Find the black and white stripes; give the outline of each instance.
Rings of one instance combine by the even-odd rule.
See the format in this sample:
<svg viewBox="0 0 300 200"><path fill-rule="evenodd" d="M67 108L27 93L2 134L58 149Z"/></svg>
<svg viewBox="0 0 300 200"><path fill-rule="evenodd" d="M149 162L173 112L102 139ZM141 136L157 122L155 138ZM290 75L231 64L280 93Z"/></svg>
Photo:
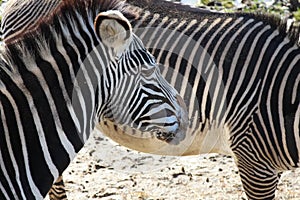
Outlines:
<svg viewBox="0 0 300 200"><path fill-rule="evenodd" d="M59 0L43 1L28 0L24 1L8 1L5 11L8 11L15 14L11 15L7 15L4 11L3 15L8 17L2 18L1 24L2 34L2 38L6 38L12 37L17 34L25 31L29 31L35 28L35 26L41 16L50 16L53 12L54 14L56 7L57 9L61 1ZM31 12L34 8L35 12Z"/></svg>
<svg viewBox="0 0 300 200"><path fill-rule="evenodd" d="M119 10L129 15L121 1L93 0L89 1L65 0L55 4L55 1L31 1L19 7L20 1L16 1L15 7L9 7L13 12L7 12L2 28L6 37L1 52L0 79L0 199L43 199L49 190L52 184L62 173L81 148L96 124L107 117L122 126L127 126L140 131L151 131L148 118L157 132L172 136L161 139L167 142L180 142L185 133L185 110L179 99L177 92L161 77L154 59L144 47L141 41L129 30L126 38L119 37L130 25L128 21ZM137 101L132 94L142 97L142 102ZM122 115L112 109L116 106L122 111ZM20 15L32 17L26 21ZM114 39L101 37L109 34ZM125 98L125 102L116 101ZM171 123L167 126L163 126L164 123ZM51 12L50 16L43 15ZM137 121L143 126L136 125ZM30 14L28 9L31 5Z"/></svg>
<svg viewBox="0 0 300 200"><path fill-rule="evenodd" d="M133 24L134 30L139 36L161 64L162 74L179 92L187 104L190 122L188 134L196 135L194 144L187 150L186 154L204 153L208 152L227 153L235 156L245 190L250 199L270 199L274 198L279 171L291 169L299 166L300 146L299 142L300 116L300 49L294 38L289 37L290 33L285 32L285 26L273 18L260 15L236 13L231 14L211 13L168 2L128 0L134 5L147 7L151 12L138 9L141 15Z"/></svg>

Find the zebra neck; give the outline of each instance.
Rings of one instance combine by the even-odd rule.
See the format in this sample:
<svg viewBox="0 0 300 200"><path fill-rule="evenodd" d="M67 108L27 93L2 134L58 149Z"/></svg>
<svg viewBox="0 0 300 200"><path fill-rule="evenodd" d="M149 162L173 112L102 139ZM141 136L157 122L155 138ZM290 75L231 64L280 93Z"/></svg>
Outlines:
<svg viewBox="0 0 300 200"><path fill-rule="evenodd" d="M2 57L7 64L1 67L6 76L23 92L31 95L38 113L45 111L40 103L47 105L51 114L60 124L68 124L65 129L62 125L62 130L66 135L70 134L73 135L77 133L81 142L77 142L78 150L88 137L94 127L96 104L96 91L98 87L100 76L99 67L104 65L105 59L100 63L94 63L102 50L102 46L95 50L94 54L89 54L97 43L95 36L90 33L86 24L79 24L79 20L75 23L71 21L68 25L58 21L55 27L48 26L42 27L40 35L33 35L26 37L19 41L7 45L2 53ZM1 76L2 85L5 85L9 82Z"/></svg>

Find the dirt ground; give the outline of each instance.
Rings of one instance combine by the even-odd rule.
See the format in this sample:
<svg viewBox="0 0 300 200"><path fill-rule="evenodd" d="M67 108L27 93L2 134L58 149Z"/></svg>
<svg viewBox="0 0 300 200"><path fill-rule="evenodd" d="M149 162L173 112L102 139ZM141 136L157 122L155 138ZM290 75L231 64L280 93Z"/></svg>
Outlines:
<svg viewBox="0 0 300 200"><path fill-rule="evenodd" d="M232 158L215 154L207 154L199 156L181 157L172 157L156 156L138 152L127 149L115 143L108 139L99 132L95 132L85 147L64 173L64 177L69 200L103 199L104 200L181 200L185 199L192 200L246 199L243 191L237 169ZM300 199L300 169L293 172L285 172L282 177L277 192L277 199L287 199L296 200Z"/></svg>

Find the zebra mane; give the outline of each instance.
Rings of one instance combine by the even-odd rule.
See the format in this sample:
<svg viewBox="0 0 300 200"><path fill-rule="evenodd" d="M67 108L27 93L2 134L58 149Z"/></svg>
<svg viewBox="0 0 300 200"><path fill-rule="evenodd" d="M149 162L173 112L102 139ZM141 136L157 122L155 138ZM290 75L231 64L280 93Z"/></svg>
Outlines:
<svg viewBox="0 0 300 200"><path fill-rule="evenodd" d="M33 29L37 24L37 23L41 18L45 18L52 14L61 2L60 0L52 0L54 1L46 0L41 1L31 0L10 0L7 4L2 14L1 27L2 39L6 39L11 38L20 33L24 33L29 31ZM29 14L33 7L38 11L34 14ZM21 17L25 15L27 17Z"/></svg>
<svg viewBox="0 0 300 200"><path fill-rule="evenodd" d="M128 3L140 9L134 9L141 13L147 11L154 14L159 14L161 18L165 17L178 19L179 20L185 20L189 21L194 20L201 21L205 18L230 17L241 17L252 18L256 20L259 20L269 25L273 28L278 30L281 35L288 37L290 41L298 45L300 44L300 27L293 24L289 25L287 20L282 20L277 16L269 14L255 13L238 12L228 13L221 12L208 10L178 3L171 2L166 0L127 0Z"/></svg>
<svg viewBox="0 0 300 200"><path fill-rule="evenodd" d="M175 2L168 1L164 0L127 0L127 3L136 7L141 8L145 11L147 10L151 12L152 13L157 13L164 17L168 16L168 17L172 18L185 19L183 18L190 19L200 19L203 14L211 13L215 13L214 12L209 10L191 6L192 5L187 5Z"/></svg>
<svg viewBox="0 0 300 200"><path fill-rule="evenodd" d="M18 26L17 29L8 30L9 22L7 26L1 29L7 32L8 37L3 39L5 44L0 46L0 70L4 70L8 73L14 73L15 68L19 64L15 62L21 57L25 57L28 62L33 58L42 53L49 51L51 44L61 41L62 29L65 29L60 25L67 24L70 26L77 32L82 28L75 19L80 20L84 24L93 23L93 21L99 12L110 10L119 10L126 16L134 16L126 7L123 1L117 0L91 0L87 1L83 0L56 0L60 4L53 4L52 13L48 12L48 16L41 13L32 13L29 15L24 14L20 21L15 21L11 22L12 26ZM7 23L11 19L18 16L18 12L22 11L22 5L32 9L32 6L36 5L41 6L44 2L48 7L48 3L54 1L46 0L30 0L23 4L24 0L16 0L14 6L8 7L11 10L6 11L6 15ZM22 23L24 16L31 17L29 21Z"/></svg>
<svg viewBox="0 0 300 200"><path fill-rule="evenodd" d="M287 19L282 19L278 16L272 14L260 13L245 13L256 19L266 22L274 28L276 28L281 34L285 35L289 38L291 42L295 43L298 45L300 45L300 26L293 23L293 22L289 24Z"/></svg>
<svg viewBox="0 0 300 200"><path fill-rule="evenodd" d="M135 17L135 14L127 9L123 0L25 0L11 0L4 11L3 15L3 19L1 23L1 31L3 34L2 36L6 44L13 42L34 33L38 33L39 28L45 24L51 26L54 20L59 19L65 16L71 17L76 15L80 15L86 20L90 17L95 17L100 12L110 10L118 10L122 12L126 17L131 18ZM35 12L31 12L34 7Z"/></svg>

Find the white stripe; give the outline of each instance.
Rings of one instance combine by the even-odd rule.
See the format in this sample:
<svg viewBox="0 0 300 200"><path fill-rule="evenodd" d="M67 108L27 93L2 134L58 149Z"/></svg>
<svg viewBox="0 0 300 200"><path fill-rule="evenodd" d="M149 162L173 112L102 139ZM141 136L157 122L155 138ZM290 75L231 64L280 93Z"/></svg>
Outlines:
<svg viewBox="0 0 300 200"><path fill-rule="evenodd" d="M17 29L21 28L17 33L22 32L28 30L34 26L38 20L46 18L49 13L54 11L54 10L61 2L60 0L50 1L37 1L33 0L23 1L14 1L10 0L7 5L2 16L1 30L3 33L3 38L7 39L14 36L16 34L14 33ZM34 8L37 12L31 12ZM22 17L18 19L19 15ZM11 26L11 28L7 27Z"/></svg>
<svg viewBox="0 0 300 200"><path fill-rule="evenodd" d="M156 44L160 41L157 37L157 36L161 37L161 32L158 33L158 31L164 30L162 31L167 31L167 28L162 28L163 25L167 22L168 22L168 17L164 17L161 22L157 25L156 24L155 28L151 27L152 28L148 27L142 29L144 29L143 35L145 36L150 34L150 36L151 37L147 38L147 43L145 42L146 38L143 40L144 46L148 48L155 47L155 45L152 45L152 44L154 40ZM170 23L169 22L168 27L172 24ZM142 39L141 36L140 39ZM157 38L154 38L155 37Z"/></svg>
<svg viewBox="0 0 300 200"><path fill-rule="evenodd" d="M20 114L13 98L6 90L2 90L4 91L1 91L8 99L13 107L17 123L18 130L20 137L21 142L24 161L25 169L29 184L31 190L35 196L36 199L41 199L42 195L33 181L29 165L28 155L26 145L26 140L24 136L24 132L22 128L23 127L20 118L19 119ZM6 141L8 148L9 153L14 167L14 170L16 174L16 180L19 186L21 193L23 199L26 199L21 183L19 171L14 155L10 141L9 133L8 128L6 123L5 122L4 126ZM5 120L6 120L4 113L1 113L2 117L1 118ZM2 104L1 106L1 110L3 110Z"/></svg>
<svg viewBox="0 0 300 200"><path fill-rule="evenodd" d="M300 147L300 140L299 136L300 128L299 130L300 124L300 115L298 114L295 115L294 126L294 132L295 136L294 136L296 141L294 142L296 142L296 146L298 149L298 157L300 158L300 149L297 147ZM296 113L300 113L300 105L298 105L298 110L297 108ZM297 164L297 166L300 166L300 159L299 161Z"/></svg>
<svg viewBox="0 0 300 200"><path fill-rule="evenodd" d="M4 195L7 200L9 199L9 197L6 191L5 190L5 189L1 182L0 183L0 192ZM14 198L17 200L17 196L16 198L14 191L13 194L14 192ZM1 154L1 150L0 152L0 156L3 156Z"/></svg>
<svg viewBox="0 0 300 200"><path fill-rule="evenodd" d="M118 91L123 91L122 95L115 95L119 97L117 100L119 106L118 110L120 111L120 115L122 116L122 120L128 120L124 123L126 124L129 124L131 119L131 115L134 113L128 113L132 105L129 104L132 102L128 101L125 102L126 99L130 99L129 100L133 99L134 92L133 92L127 87L133 85L133 83L134 79L132 78L129 79L129 83L128 85L124 84L120 84L122 85L121 88L118 88ZM122 78L120 81L120 83L127 83L128 76L125 76L123 80ZM134 91L137 91L137 89L135 86ZM137 107L139 107L139 105L134 105ZM130 108L128 109L123 109L125 108Z"/></svg>
<svg viewBox="0 0 300 200"><path fill-rule="evenodd" d="M180 22L176 27L170 34L164 42L165 43L161 43L159 47L158 48L158 49L167 50L169 51L167 52L172 52L172 49L169 49L167 48L168 44L174 43L170 41L171 39L171 37L172 39L177 32L178 34L178 29L179 29L187 22L184 20ZM164 69L161 73L163 77L167 77L166 76L168 69L169 68L164 68ZM157 55L157 59L158 61L162 60L162 56L164 52L162 51L160 51L158 57ZM165 63L160 63L165 65L167 66L169 66L171 65L167 62L169 62L166 56ZM161 40L160 42L162 42Z"/></svg>
<svg viewBox="0 0 300 200"><path fill-rule="evenodd" d="M89 93L91 94L91 100L94 100L95 98L95 91L92 86L91 80L89 78L88 73L86 69L87 66L84 65L88 64L89 66L89 64L93 65L90 56L87 56L85 60L81 61L79 72L77 74L76 78L77 80L81 78L80 75L83 75L83 77L86 81L87 82L86 85L87 85L89 89ZM87 130L87 123L89 123L92 121L91 120L87 114L86 102L85 101L80 105L83 109L83 128L82 137L85 142L87 139L87 134L90 133L91 130ZM81 43L84 47L84 52L85 50L86 55L88 55L88 48L85 42L81 36L77 26L73 22L73 32L77 38L78 39L79 39ZM84 23L80 20L79 20L82 26L83 27L87 26L81 23ZM92 102L93 105L96 105L94 104L96 103ZM85 99L84 97L83 95L83 99ZM79 16L78 19L80 19Z"/></svg>
<svg viewBox="0 0 300 200"><path fill-rule="evenodd" d="M171 31L173 31L170 28L172 25L178 22L178 19L173 19L170 21L163 21L168 19L169 18L165 19L165 17L162 22L159 25L160 28L154 27L153 29L153 27L149 29L145 29L145 31L150 31L154 32L150 35L152 35L151 39L148 40L151 41L157 41L152 45L154 46L150 46L147 44L145 44L145 46L148 50L150 48L157 49L161 50L160 46L161 47L163 42L162 38ZM168 22L168 24L165 28L161 28L161 26L166 22ZM158 35L157 34L158 30L159 32L160 30L159 35ZM144 38L140 37L141 40L144 40L142 39ZM154 38L155 35L157 38ZM166 36L169 37L169 36L170 35ZM158 37L156 36L160 36ZM153 51L152 53L154 53Z"/></svg>
<svg viewBox="0 0 300 200"><path fill-rule="evenodd" d="M89 118L94 114L92 113L88 113L89 117L87 116L85 99L81 91L80 90L78 83L78 79L85 79L91 95L92 104L93 108L92 109L96 111L94 107L95 105L95 95L96 87L98 86L98 82L93 84L89 78L88 73L85 68L85 64L91 65L87 67L92 67L93 72L97 76L98 80L100 80L100 76L99 72L95 66L91 57L89 53L86 59L83 63L80 59L80 56L78 56L78 60L77 60L80 66L80 71L76 74L76 78L72 77L74 81L74 91L73 95L77 95L79 99L79 101L83 111L83 126L80 132L83 134L83 141L84 143L87 139L87 134L88 134L93 130L89 130L92 128L93 119ZM104 58L99 56L98 49L96 49L102 46L100 45L91 50L93 51L91 52L96 54L99 59L99 62L103 65L99 67L101 67L105 66L102 60L100 60ZM80 55L79 51L76 46L70 38L68 41L68 42L73 48L75 52L79 55ZM78 39L82 38L77 29L76 25L73 26L73 31ZM66 27L63 32L66 38L70 37L70 32L69 32ZM80 41L84 46L85 52L88 53L88 48L85 43L85 42ZM86 26L82 20L80 20L82 27L86 27ZM90 123L90 128L88 131L87 128L87 123ZM61 45L61 38L57 38L60 42ZM61 21L61 27L64 27L62 23ZM64 49L63 45L60 49ZM76 117L78 123L80 123ZM85 32L88 33L87 29ZM69 70L72 71L72 69ZM92 43L92 38L91 41ZM94 86L95 88L92 87Z"/></svg>
<svg viewBox="0 0 300 200"><path fill-rule="evenodd" d="M86 78L87 84L89 88L92 102L92 110L95 111L95 104L96 106L95 99L96 91L98 86L101 79L101 74L99 73L99 69L100 67L103 71L108 67L112 67L112 65L106 66L105 65L102 60L104 59L109 60L107 57L100 56L99 53L99 49L97 48L101 47L101 50L104 51L101 45L97 46L89 53L88 46L87 48L86 42L82 41L83 44L85 48L85 52L87 53L87 56L83 62L83 65L79 65L82 67L79 69L82 69ZM86 122L84 123L90 123L90 130L85 130L84 133L83 138L85 142L88 138L87 135L91 132L94 127L92 127L94 120L94 113L90 113L89 115L90 115ZM91 41L92 43L93 41L92 36L87 28L87 26L85 22L81 16L77 12L77 18L83 28L84 26L84 31L89 37ZM97 82L92 82L87 71L86 71L85 67L91 68L93 70L93 74L97 76ZM101 64L101 66L95 66L95 64L92 56L94 52L98 60ZM80 38L81 37L80 32L75 30L76 31L74 31L78 38ZM88 66L84 66L84 64L88 59ZM93 21L90 21L91 24L93 24Z"/></svg>
<svg viewBox="0 0 300 200"><path fill-rule="evenodd" d="M297 93L297 89L300 89L297 87L300 87L299 84L300 86L300 75L299 73L295 82L294 88L292 94L292 102L290 103L295 104L296 102L295 103L297 96L298 95L300 94Z"/></svg>
<svg viewBox="0 0 300 200"><path fill-rule="evenodd" d="M240 90L240 86L241 86L244 80L245 75L246 77L246 71L248 70L242 70L242 71L237 84L237 87L232 96L232 98L228 104L228 107L225 112L223 120L224 120L227 118L228 112L232 107L236 107L235 108L233 112L233 115L229 118L228 122L230 125L231 121L236 121L236 120L232 118L240 114L236 114L238 111L240 107L241 103L245 98L252 86L252 84L249 84L246 89L242 89L244 90L243 95L239 98L240 100L238 103L233 105L233 101L235 98L237 94ZM236 53L241 52L242 48L244 48L245 43L246 43L248 38L256 28L262 25L262 22L258 22L251 28L243 38L243 39L240 44ZM248 58L244 65L244 69L247 69L250 61L252 56L253 56L254 46L249 47L250 51L247 57L250 58L249 60ZM270 64L274 61L275 57L276 56L273 56L270 61ZM250 83L253 83L255 76L252 76ZM277 55L280 49L277 48L276 52L275 50L275 55ZM252 44L255 45L256 45L256 43ZM256 39L253 41L257 41Z"/></svg>
<svg viewBox="0 0 300 200"><path fill-rule="evenodd" d="M177 30L174 30L169 37L168 40L170 40L173 35L175 36L176 40L174 41L170 41L170 43L168 41L168 44L173 44L172 45L169 49L165 49L169 52L166 57L165 60L165 61L169 67L170 65L169 61L172 55L172 53L176 53L180 60L183 56L185 49L182 48L178 49L180 42L181 40L182 42L182 38L187 38L186 34L185 34L191 27L197 23L197 21L196 20L192 20L189 24L186 20L183 20L177 27L176 26ZM175 67L174 65L174 70L175 72L179 72L180 65L176 62L177 63ZM184 30L179 32L178 30L180 26L182 26L187 23L188 23L187 25L184 29ZM171 85L175 85L176 79L173 77L170 82ZM166 75L166 73L164 72L163 76L165 77ZM162 55L163 52L159 54ZM167 70L166 70L165 71L169 71ZM178 59L177 60L178 62Z"/></svg>
<svg viewBox="0 0 300 200"><path fill-rule="evenodd" d="M286 60L288 56L292 51L297 49L297 47L292 47L294 48L291 48L287 51L286 52L282 58L280 63L279 63L276 71L273 76L272 82L271 83L270 88L273 88L276 81L276 77L277 77L280 70L283 64ZM283 159L284 157L280 147L277 140L276 139L277 137L275 128L273 123L271 121L270 123L269 122L270 126L271 130L272 133L268 133L271 134L272 134L275 139L276 148L278 149L279 153L279 157ZM272 98L272 89L270 89L267 95L267 103L266 108L267 106L267 113L269 120L272 120L272 115L271 110L272 110L271 106ZM277 158L278 156L274 150L273 149L275 148L270 148L272 149L273 157ZM283 160L285 165L288 166L288 164L286 160L285 159ZM269 140L268 134L265 135ZM271 144L270 140L269 142L268 140L269 144ZM266 132L264 133L267 133L268 132L265 130ZM277 161L277 163L281 163L279 162Z"/></svg>
<svg viewBox="0 0 300 200"><path fill-rule="evenodd" d="M2 157L1 147L0 150L0 157L1 159L0 164L1 170L4 174L4 176L7 181L11 191L13 194L15 199L18 199L15 189L13 186L13 185L7 172L6 168L4 164L3 155ZM0 109L2 122L4 129L5 132L8 132L8 129L6 123L5 124L6 120L2 104L0 104ZM21 186L20 180L16 180L18 184L21 191L22 196L24 199L24 195L25 196ZM6 190L1 188L2 192L7 195ZM10 154L13 153L10 148L9 151L10 157L14 156ZM17 176L18 172L18 168L16 171L15 169L16 175L16 177L20 178ZM13 163L14 165L15 167L16 165L14 163L14 161ZM13 161L13 160L15 161L15 159L12 160ZM7 199L9 199L8 196ZM8 142L11 140L7 141ZM0 183L1 185L1 181Z"/></svg>
<svg viewBox="0 0 300 200"><path fill-rule="evenodd" d="M240 54L241 50L241 45L240 45L236 52L231 66L229 76L226 84L224 83L222 78L219 78L216 87L215 85L216 90L212 96L213 102L212 100L212 105L216 105L216 102L218 97L218 93L220 93L220 90L224 90L222 92L223 94L216 117L216 122L220 125L224 125L225 120L225 116L224 113L221 113L224 106L228 105L224 105L226 100L226 89L227 83L229 88L229 83L227 82L231 81L231 79L230 75L233 75L233 72L236 66L236 62L239 57L238 54ZM246 28L249 24L253 22L253 21L254 20L250 19L239 28L238 29L227 43L226 47L224 48L223 53L221 57L219 62L221 66L223 66L225 59L227 53L228 53L229 49L235 41L236 38L244 28ZM239 24L240 24L243 19L244 18L239 18L235 20L235 21L226 31L219 40L218 44L215 46L218 47L224 39L230 32L233 28L234 28ZM210 116L213 120L212 116L215 111L214 110L215 106L212 106L212 111L211 109ZM215 56L216 52L218 48L215 48L213 52L212 57L213 59ZM220 67L216 70L220 70L223 76L223 69L224 67ZM226 107L225 112L229 109L227 108ZM222 116L222 120L220 119ZM210 60L213 61L212 59ZM236 91L238 90L237 88Z"/></svg>
<svg viewBox="0 0 300 200"><path fill-rule="evenodd" d="M241 124L245 124L247 122L248 118L246 117L244 117L245 112L247 112L253 114L253 113L257 108L256 106L252 106L252 109L250 110L247 109L250 107L248 107L252 100L256 95L261 84L261 80L260 82L259 80L253 92L249 98L246 104L242 105L244 106L240 105L237 107L239 108L235 113L234 111L232 122L229 126L231 127L238 128L236 127L240 126L240 128L234 132L238 132L241 131L241 126L242 128ZM233 132L232 135L234 135ZM241 121L242 120L244 121Z"/></svg>
<svg viewBox="0 0 300 200"><path fill-rule="evenodd" d="M200 45L200 42L194 40L194 36L199 32L202 27L203 27L204 23L199 23L197 27L189 37L192 40L189 40L186 44L186 46L190 46L188 48L194 47L193 48L193 50L191 54L188 59L189 62L188 63L186 67L186 69L182 85L180 92L179 91L180 96L185 96L186 89L185 85L186 87L188 84L188 77L192 68L195 64L196 68L198 65L198 63L190 62L191 59L193 62L193 59ZM180 75L179 74L179 71L176 72L178 73L173 73L173 77L171 78L176 78L174 77ZM186 47L182 49L186 49L188 47ZM191 89L190 87L189 89Z"/></svg>
<svg viewBox="0 0 300 200"><path fill-rule="evenodd" d="M76 78L72 77L74 81L74 90L72 98L73 98L74 95L77 95L79 100L80 105L83 105L84 107L81 109L86 110L85 108L84 98L82 93L80 90L80 88ZM70 37L71 37L71 34L68 29L64 26L62 22L60 21L62 29L63 29L62 33L64 34L65 38L68 38L67 42L72 46L74 51L75 51L77 55L80 55L79 51L77 48L77 47L73 42ZM75 112L74 117L76 118L74 118L80 126L79 127L79 132L83 132L85 131L85 127L82 127L82 126L79 121ZM78 57L78 60L77 61L80 66L82 66L82 63L80 59L80 56L76 56ZM76 74L77 77L80 72L80 71ZM75 76L74 71L72 74ZM69 71L73 71L73 69L72 69ZM71 103L72 101L74 99L71 99ZM73 107L71 104L70 106ZM73 108L71 109L75 110ZM45 56L47 55L46 53Z"/></svg>
<svg viewBox="0 0 300 200"><path fill-rule="evenodd" d="M233 29L243 20L243 18L239 18L234 21L229 28L227 28L225 34L224 32L215 47L214 50L211 55L207 66L205 70L205 72L210 68L212 68L212 71L216 72L220 75L218 77L214 77L214 79L217 78L217 82L215 86L214 94L209 94L211 98L212 102L212 105L210 109L210 114L209 119L214 120L212 119L216 120L216 126L220 126L220 122L218 117L218 115L216 119L214 119L213 115L217 107L216 106L215 107L218 96L218 92L219 94L221 89L223 93L222 100L226 99L225 96L225 90L223 80L222 78L223 74L223 68L224 58L228 52L228 51L235 39L242 29L248 25L247 23L243 24L243 26L237 30L228 42L223 51L223 53L220 59L218 68L213 62L213 59L215 59L215 55L221 43L224 39L230 32ZM217 32L221 31L225 25L232 21L232 18L228 18L222 25L218 31L215 32ZM213 35L210 40L207 44L208 48L210 46L216 35ZM219 106L219 111L220 113L223 107L222 102L221 100L221 104ZM212 85L207 83L209 87Z"/></svg>
<svg viewBox="0 0 300 200"><path fill-rule="evenodd" d="M198 72L195 78L195 83L200 83L200 81L201 77L208 80L205 80L206 82L202 99L201 110L201 119L205 119L205 112L206 108L205 108L207 103L207 99L209 96L209 90L210 84L212 80L212 75L214 71L212 68L206 68L210 70L209 74L208 76ZM201 36L198 40L199 44L201 43L204 38L215 26L221 22L221 18L216 18L218 19L215 19ZM204 63L204 59L208 56L210 56L207 51L208 48L207 43L203 48L204 50L201 55L200 58L199 63ZM191 98L192 99L196 99L198 84L195 84L193 87ZM203 70L198 68L198 70L202 71ZM193 105L191 110L194 110Z"/></svg>
<svg viewBox="0 0 300 200"><path fill-rule="evenodd" d="M160 16L159 14L155 14L151 17L152 19L151 20L146 27L143 27L143 29L147 30L153 26L153 25L156 21L157 20L161 17ZM147 33L147 31L143 31L145 32L141 33L139 37L141 38L145 38L145 36ZM145 14L145 18L146 17L149 15Z"/></svg>
<svg viewBox="0 0 300 200"><path fill-rule="evenodd" d="M206 34L205 32L196 42L195 40L196 43L191 54L188 59L189 61L191 60L194 62L188 62L188 63L185 74L188 76L190 75L192 67L197 67L197 70L202 70L198 68L200 61L199 63L195 63L194 58L200 56L197 53L199 49L203 49L202 53L206 54L206 50L201 47L201 42ZM200 115L198 106L198 102L197 104L197 108L196 109L194 107L194 103L191 103L188 106L188 114L189 119L192 119L191 126L191 130L196 130L196 127L199 121L198 116ZM200 77L201 73L197 71L197 75L196 75L194 83L189 90L192 90L191 95L189 102L190 102L190 99L196 99L197 88L200 81ZM193 35L199 32L208 21L208 19L203 19L205 20L201 21L197 28L194 32ZM185 97L183 90L181 90L179 94ZM197 116L197 117L193 117L193 115L194 109L195 111L195 116ZM184 85L187 85L189 76L187 80Z"/></svg>
<svg viewBox="0 0 300 200"><path fill-rule="evenodd" d="M40 83L40 85L43 89L48 101L55 125L56 130L58 134L60 140L65 149L69 155L70 160L72 160L75 156L76 155L75 150L72 144L68 139L64 131L63 130L59 115L51 93L44 76L37 65L34 61L29 61L29 59L28 58L26 62L26 66L31 66L31 67L27 69L32 72L38 79ZM42 51L48 56L46 57L42 56L44 60L50 63L53 68L53 69L57 68L56 62L52 56L50 51ZM47 146L48 146L46 141L44 138L44 134L39 134L40 139L42 144L48 152ZM34 105L33 115L35 119L34 121L36 122L40 122L40 120L38 116L38 112ZM42 125L38 123L40 130L38 130L39 133L42 132L44 133ZM58 177L58 172L55 170L52 175L56 178ZM49 167L51 168L56 166L51 162ZM31 96L27 95L26 95L28 99L30 99L33 101ZM59 76L58 73L57 76Z"/></svg>
<svg viewBox="0 0 300 200"><path fill-rule="evenodd" d="M186 33L190 28L196 24L197 24L197 20L192 20L187 26L184 31L183 31L179 34L177 38L174 42L169 54L168 55L165 60L169 60L172 54L172 53L176 53L177 57L178 56L175 67L174 68L175 73L179 74L180 66L181 62L179 61L183 58L185 58L185 55L184 55L187 48L189 48L189 45L191 41L194 41L193 36L195 33L195 31L193 35L187 36ZM172 76L170 83L170 84L174 86L176 82L177 78L177 76ZM186 39L184 46L180 45L181 42L183 42L182 39Z"/></svg>
<svg viewBox="0 0 300 200"><path fill-rule="evenodd" d="M278 96L278 110L282 113L278 113L279 117L280 126L281 128L280 133L282 133L283 146L285 153L289 160L289 161L293 167L295 164L293 161L293 160L290 155L290 153L287 146L288 146L286 139L286 134L292 134L290 133L286 133L285 124L285 120L282 112L283 112L285 106L283 105L284 99L284 93L286 86L287 81L290 74L293 68L300 67L295 64L300 61L300 55L299 55L295 57L286 71L281 83ZM299 132L294 132L294 138L299 140ZM299 153L299 148L300 146L295 146L297 147ZM296 143L298 142L296 141L295 141Z"/></svg>
<svg viewBox="0 0 300 200"><path fill-rule="evenodd" d="M271 27L267 26L257 33L255 38L254 39L250 48L249 47L249 52L245 62L244 65L244 69L246 69L249 65L252 59L254 52L256 48L255 48L262 34L269 30L270 28ZM248 84L243 95L243 97L244 97L248 94L247 93L251 88L254 81L256 77L257 72L259 69L258 65L256 62L255 69L255 73L253 73L249 82L252 84ZM230 102L226 111L225 116L229 115L228 114L228 112L232 106L236 107L235 111L228 121L229 122L234 121L231 119L235 117L235 113L237 112L239 107L237 107L237 105L233 105L234 96L233 96ZM244 74L243 72L242 75L239 79L240 79L237 86L240 86L240 81L243 81L243 77L247 76L246 75L246 70L244 70ZM258 27L263 24L261 23L263 22L259 22L252 27L254 28ZM240 98L242 99L241 100L238 105L239 105L240 105L242 100L244 100L244 98ZM235 94L235 97L238 91L237 89L234 94ZM261 58L261 56L259 60L258 58L258 63ZM254 29L250 29L253 30L254 32ZM262 56L263 54L259 55ZM249 33L251 33L250 30ZM267 47L265 46L264 46L265 48Z"/></svg>
<svg viewBox="0 0 300 200"><path fill-rule="evenodd" d="M54 179L59 176L59 173L53 161L49 151L45 135L40 117L39 116L36 106L34 105L34 101L30 93L25 86L23 80L20 79L18 83L15 84L21 89L19 90L23 91L23 93L27 100L28 104L30 107L33 119L34 119L34 123L36 127L39 139L42 149L45 160L52 175ZM45 92L46 94L49 91ZM44 90L45 91L45 88L43 88ZM25 142L24 145L26 145ZM20 123L21 125L21 120Z"/></svg>
<svg viewBox="0 0 300 200"><path fill-rule="evenodd" d="M255 82L255 79L259 70L262 66L261 65L262 60L265 54L266 50L271 42L273 38L274 38L279 34L278 31L274 31L268 38L264 43L264 45L262 49L259 57L255 66L255 70L254 71L251 75L251 77L250 81L249 81L246 89L242 89L245 91L242 97L240 102L236 105L233 105L233 101L236 96L237 91L239 91L241 86L242 82L238 82L237 86L235 90L235 96L232 96L232 99L230 103L230 107L231 106L239 107L237 105L240 105L242 100L244 100L244 98L247 94L247 93L251 88ZM262 30L265 32L271 27L266 27ZM245 71L245 73L248 66L249 65L243 65L245 66L243 71ZM257 39L260 37L263 32L258 33L259 37L255 38ZM239 78L239 81L242 81L244 76ZM236 63L231 63L234 64L230 67L236 66ZM229 79L230 81L233 77L233 72L232 75ZM225 89L229 90L228 89L230 85L228 82L228 88ZM253 43L256 45L257 40ZM255 49L255 47L251 47L251 49ZM229 108L226 110L230 110ZM233 117L235 114L234 112ZM251 101L251 99L248 100ZM245 75L247 74L242 74ZM250 57L249 55L248 57ZM248 62L247 64L249 64ZM249 114L251 114L250 112Z"/></svg>
<svg viewBox="0 0 300 200"><path fill-rule="evenodd" d="M72 101L70 99L66 91L64 84L64 82L61 83L62 79L62 77L58 77L58 79L61 85L62 85L63 95L66 102L67 107L70 114L73 120L78 131L82 130L81 129L81 125L75 113L74 109L71 104ZM70 58L64 48L58 48L57 50L59 51L69 65L69 71L75 88L79 87L78 84L78 83L75 77L74 68L70 59ZM57 46L63 46L61 42L61 40L57 40ZM54 69L55 72L56 70L56 74L58 74L57 69Z"/></svg>
<svg viewBox="0 0 300 200"><path fill-rule="evenodd" d="M149 11L145 11L143 17L140 19L138 19L138 24L137 22L133 28L133 32L136 32L137 30L144 21L150 16L150 12ZM142 38L141 35L140 38Z"/></svg>

